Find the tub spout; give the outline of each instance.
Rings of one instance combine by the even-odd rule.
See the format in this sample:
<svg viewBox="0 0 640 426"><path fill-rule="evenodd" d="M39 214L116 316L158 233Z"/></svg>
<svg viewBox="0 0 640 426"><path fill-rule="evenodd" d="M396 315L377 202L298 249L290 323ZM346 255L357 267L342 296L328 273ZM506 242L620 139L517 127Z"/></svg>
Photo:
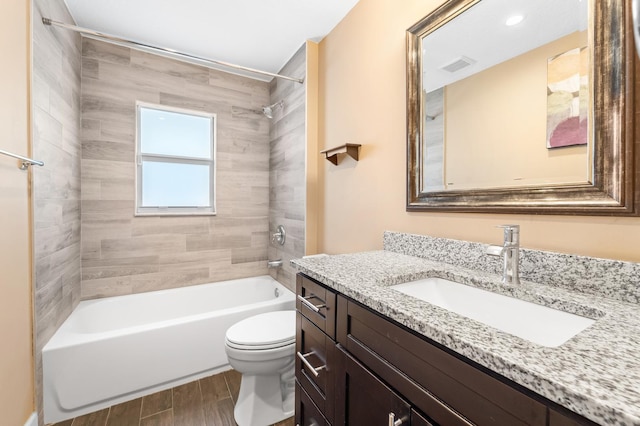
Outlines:
<svg viewBox="0 0 640 426"><path fill-rule="evenodd" d="M278 260L269 260L267 265L269 269L270 268L277 268L282 267L283 261L280 259L276 259Z"/></svg>

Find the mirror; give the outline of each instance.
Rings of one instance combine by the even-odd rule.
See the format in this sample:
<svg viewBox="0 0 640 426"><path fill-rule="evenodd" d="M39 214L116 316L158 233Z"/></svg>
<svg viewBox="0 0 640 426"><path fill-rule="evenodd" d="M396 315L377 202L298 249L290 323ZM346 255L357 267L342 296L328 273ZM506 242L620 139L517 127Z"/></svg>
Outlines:
<svg viewBox="0 0 640 426"><path fill-rule="evenodd" d="M626 2L607 0L450 0L407 30L407 127L408 144L407 211L465 211L522 213L636 215L633 133L633 67L635 60Z"/></svg>

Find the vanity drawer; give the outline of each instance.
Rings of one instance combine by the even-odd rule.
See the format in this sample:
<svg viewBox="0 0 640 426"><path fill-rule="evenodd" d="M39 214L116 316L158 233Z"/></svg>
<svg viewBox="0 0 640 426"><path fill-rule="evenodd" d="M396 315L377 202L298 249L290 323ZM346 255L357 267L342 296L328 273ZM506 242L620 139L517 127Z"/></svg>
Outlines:
<svg viewBox="0 0 640 426"><path fill-rule="evenodd" d="M341 295L338 301L338 340L348 351L365 364L375 373L406 397L419 409L441 424L511 425L531 425L546 426L547 407L543 404L502 381L449 353L422 337Z"/></svg>
<svg viewBox="0 0 640 426"><path fill-rule="evenodd" d="M297 426L330 426L330 424L324 417L321 412L298 382L296 380L295 400L296 398L295 407L296 405L295 416L295 422Z"/></svg>
<svg viewBox="0 0 640 426"><path fill-rule="evenodd" d="M297 296L296 305L297 310L301 313L331 338L335 340L336 302L336 293L315 281L303 275L298 274L296 280L296 292Z"/></svg>
<svg viewBox="0 0 640 426"><path fill-rule="evenodd" d="M296 377L301 386L328 420L332 421L335 401L334 394L334 372L335 342L326 335L299 311L296 316L297 335L296 342L296 350L295 371Z"/></svg>

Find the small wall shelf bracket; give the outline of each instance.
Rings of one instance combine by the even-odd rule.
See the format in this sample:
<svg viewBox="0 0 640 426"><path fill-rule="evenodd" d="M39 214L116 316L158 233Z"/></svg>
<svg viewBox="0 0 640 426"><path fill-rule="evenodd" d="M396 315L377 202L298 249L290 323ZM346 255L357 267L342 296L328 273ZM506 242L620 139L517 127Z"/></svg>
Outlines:
<svg viewBox="0 0 640 426"><path fill-rule="evenodd" d="M345 153L357 161L359 160L359 151L361 144L346 143L346 144L340 146L325 150L321 151L321 154L325 154L327 160L337 166L339 162L339 158L338 154L342 154Z"/></svg>

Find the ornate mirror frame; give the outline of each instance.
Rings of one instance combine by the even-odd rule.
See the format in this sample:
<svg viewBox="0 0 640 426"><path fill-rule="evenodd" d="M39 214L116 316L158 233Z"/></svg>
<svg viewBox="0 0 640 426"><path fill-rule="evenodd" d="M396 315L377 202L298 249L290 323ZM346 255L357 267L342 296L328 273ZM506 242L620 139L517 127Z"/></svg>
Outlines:
<svg viewBox="0 0 640 426"><path fill-rule="evenodd" d="M445 211L583 215L638 215L640 202L637 167L640 163L640 148L634 146L634 84L636 53L633 47L630 0L590 0L591 30L589 36L592 56L593 96L593 183L529 187L422 192L422 165L423 114L421 103L422 81L422 37L450 21L481 0L449 0L407 30L407 211Z"/></svg>

